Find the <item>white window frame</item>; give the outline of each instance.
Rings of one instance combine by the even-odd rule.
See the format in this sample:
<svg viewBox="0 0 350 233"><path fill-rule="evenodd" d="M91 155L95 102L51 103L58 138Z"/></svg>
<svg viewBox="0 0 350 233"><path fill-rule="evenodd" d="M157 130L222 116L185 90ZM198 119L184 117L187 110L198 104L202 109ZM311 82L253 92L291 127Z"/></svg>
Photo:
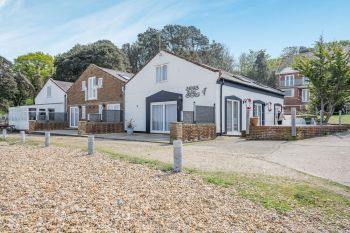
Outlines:
<svg viewBox="0 0 350 233"><path fill-rule="evenodd" d="M263 112L264 110L263 105L260 103L254 103L254 106L256 110L256 113L259 118L259 126L262 126L262 120L264 112ZM258 109L260 108L261 110L260 115Z"/></svg>
<svg viewBox="0 0 350 233"><path fill-rule="evenodd" d="M168 68L167 64L162 64L164 65L160 65L156 66L156 83L160 83L165 82L168 80ZM165 72L164 70L165 68Z"/></svg>
<svg viewBox="0 0 350 233"><path fill-rule="evenodd" d="M285 75L284 80L284 86L289 87L290 87L294 86L295 82L295 80L294 75Z"/></svg>
<svg viewBox="0 0 350 233"><path fill-rule="evenodd" d="M232 127L232 131L226 133L229 135L240 135L241 122L240 115L242 110L241 108L240 101L237 100L227 99L227 102L230 102L232 106L230 107L232 108L231 111L232 118L231 121ZM237 116L238 118L238 130L234 130L234 123L233 125L234 119L233 115L234 109L234 104L236 102L238 107L237 111L238 110ZM227 122L224 123L227 124ZM227 107L226 105L225 107ZM227 126L226 127L227 129Z"/></svg>
<svg viewBox="0 0 350 233"><path fill-rule="evenodd" d="M305 103L310 101L310 93L309 89L302 89L302 102L304 102ZM307 92L307 99L304 98L304 93Z"/></svg>
<svg viewBox="0 0 350 233"><path fill-rule="evenodd" d="M81 119L82 117L82 119L86 119L86 106L85 105L81 107L82 111Z"/></svg>
<svg viewBox="0 0 350 233"><path fill-rule="evenodd" d="M308 78L303 76L302 79L303 85L308 85L310 81L309 80Z"/></svg>
<svg viewBox="0 0 350 233"><path fill-rule="evenodd" d="M86 91L86 81L82 81L82 91Z"/></svg>
<svg viewBox="0 0 350 233"><path fill-rule="evenodd" d="M102 120L103 106L104 105L98 105L98 109L100 117L100 120Z"/></svg>
<svg viewBox="0 0 350 233"><path fill-rule="evenodd" d="M120 103L115 103L117 104L107 104L106 108L108 109L106 110L120 110Z"/></svg>
<svg viewBox="0 0 350 233"><path fill-rule="evenodd" d="M286 92L284 91L291 90L291 95L290 96L286 95L284 96L287 97L294 97L294 88L289 88L291 89L285 89L283 90L284 94Z"/></svg>
<svg viewBox="0 0 350 233"><path fill-rule="evenodd" d="M47 86L47 98L51 98L52 96L52 87L51 86Z"/></svg>
<svg viewBox="0 0 350 233"><path fill-rule="evenodd" d="M150 132L153 133L170 133L170 131L165 131L166 126L165 125L165 118L166 116L165 111L166 107L164 107L168 104L175 104L177 108L177 101L167 101L165 102L152 102L150 108ZM163 124L162 126L163 130L152 130L153 128L152 119L152 106L154 106L155 105L162 105L163 107L163 118L162 120Z"/></svg>
<svg viewBox="0 0 350 233"><path fill-rule="evenodd" d="M88 100L97 100L97 92L96 77L89 77L88 80Z"/></svg>
<svg viewBox="0 0 350 233"><path fill-rule="evenodd" d="M103 86L103 78L98 78L98 88L102 88Z"/></svg>

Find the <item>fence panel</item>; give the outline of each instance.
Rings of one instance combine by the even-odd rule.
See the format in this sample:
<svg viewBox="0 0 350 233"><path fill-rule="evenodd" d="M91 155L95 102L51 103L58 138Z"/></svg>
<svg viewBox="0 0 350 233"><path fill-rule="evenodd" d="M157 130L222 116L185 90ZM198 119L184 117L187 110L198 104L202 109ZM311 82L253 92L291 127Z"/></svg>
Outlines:
<svg viewBox="0 0 350 233"><path fill-rule="evenodd" d="M213 106L198 106L200 105L196 106L195 121L197 123L215 123L215 107Z"/></svg>
<svg viewBox="0 0 350 233"><path fill-rule="evenodd" d="M123 122L123 111L121 110L103 110L102 113L102 121L105 122L116 122L118 123Z"/></svg>
<svg viewBox="0 0 350 233"><path fill-rule="evenodd" d="M194 112L192 111L183 111L183 122L186 123L194 123Z"/></svg>

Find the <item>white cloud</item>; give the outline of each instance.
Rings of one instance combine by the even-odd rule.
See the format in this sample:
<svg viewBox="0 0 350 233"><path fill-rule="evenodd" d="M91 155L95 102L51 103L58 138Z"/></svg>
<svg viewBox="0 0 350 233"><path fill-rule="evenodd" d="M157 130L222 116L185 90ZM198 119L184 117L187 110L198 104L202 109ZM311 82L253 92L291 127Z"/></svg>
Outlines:
<svg viewBox="0 0 350 233"><path fill-rule="evenodd" d="M13 23L14 25L0 23L0 43L1 53L10 59L22 54L33 51L41 51L48 52L53 55L64 52L71 48L74 44L79 43L83 44L93 42L100 39L108 39L119 45L127 42L131 42L136 38L137 34L144 31L149 27L153 27L160 28L166 24L173 23L190 13L193 8L192 3L184 2L173 0L160 2L156 0L134 1L124 1L96 12L80 15L82 16L63 22L50 22L55 15L51 15L46 11L47 15L37 15L37 11L45 13L45 9L48 5L27 6L17 2L16 10L13 10L12 15L0 15L0 21L7 20L11 17L16 17ZM52 3L52 8L56 4ZM56 12L60 14L65 12Z"/></svg>
<svg viewBox="0 0 350 233"><path fill-rule="evenodd" d="M7 1L8 0L0 0L0 7L1 9L4 5L5 7L5 5Z"/></svg>

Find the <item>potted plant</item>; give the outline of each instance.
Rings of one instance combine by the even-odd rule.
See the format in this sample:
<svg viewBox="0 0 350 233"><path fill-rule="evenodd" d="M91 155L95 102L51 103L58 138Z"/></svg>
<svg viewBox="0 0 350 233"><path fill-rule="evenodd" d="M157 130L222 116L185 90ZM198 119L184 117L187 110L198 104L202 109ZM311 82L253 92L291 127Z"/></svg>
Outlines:
<svg viewBox="0 0 350 233"><path fill-rule="evenodd" d="M254 116L250 118L250 124L253 126L258 126L259 120L259 116Z"/></svg>
<svg viewBox="0 0 350 233"><path fill-rule="evenodd" d="M135 120L131 119L127 122L127 136L131 136L133 135L133 131L135 127L134 121Z"/></svg>

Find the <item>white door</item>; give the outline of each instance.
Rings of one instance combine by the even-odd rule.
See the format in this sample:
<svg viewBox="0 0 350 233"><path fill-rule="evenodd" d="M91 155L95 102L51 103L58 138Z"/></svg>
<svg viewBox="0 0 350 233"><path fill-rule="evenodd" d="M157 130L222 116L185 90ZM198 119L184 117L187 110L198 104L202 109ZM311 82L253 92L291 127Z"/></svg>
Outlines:
<svg viewBox="0 0 350 233"><path fill-rule="evenodd" d="M79 115L79 108L77 107L70 107L70 127L72 128L76 128L78 127Z"/></svg>
<svg viewBox="0 0 350 233"><path fill-rule="evenodd" d="M226 126L227 134L238 135L240 134L240 102L236 100L227 100L226 109Z"/></svg>
<svg viewBox="0 0 350 233"><path fill-rule="evenodd" d="M170 131L170 123L178 121L177 120L177 103L174 101L170 102L151 103L151 132L154 133L169 133Z"/></svg>

